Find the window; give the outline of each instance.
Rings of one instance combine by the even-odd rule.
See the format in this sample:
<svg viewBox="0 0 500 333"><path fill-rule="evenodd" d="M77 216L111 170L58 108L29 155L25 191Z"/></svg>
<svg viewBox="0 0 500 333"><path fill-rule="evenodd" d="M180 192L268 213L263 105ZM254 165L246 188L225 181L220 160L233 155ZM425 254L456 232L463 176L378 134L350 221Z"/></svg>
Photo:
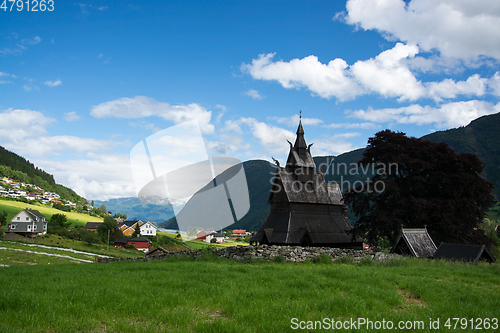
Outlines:
<svg viewBox="0 0 500 333"><path fill-rule="evenodd" d="M31 231L31 225L28 225L27 227L27 231Z"/></svg>
<svg viewBox="0 0 500 333"><path fill-rule="evenodd" d="M47 227L45 224L43 227L44 231Z"/></svg>
<svg viewBox="0 0 500 333"><path fill-rule="evenodd" d="M33 230L37 230L37 225L34 225L34 226Z"/></svg>
<svg viewBox="0 0 500 333"><path fill-rule="evenodd" d="M20 219L20 217L17 217L18 222Z"/></svg>
<svg viewBox="0 0 500 333"><path fill-rule="evenodd" d="M11 227L12 231L14 229L16 229L16 225L14 224L12 224Z"/></svg>
<svg viewBox="0 0 500 333"><path fill-rule="evenodd" d="M26 217L26 221L29 221L29 217Z"/></svg>

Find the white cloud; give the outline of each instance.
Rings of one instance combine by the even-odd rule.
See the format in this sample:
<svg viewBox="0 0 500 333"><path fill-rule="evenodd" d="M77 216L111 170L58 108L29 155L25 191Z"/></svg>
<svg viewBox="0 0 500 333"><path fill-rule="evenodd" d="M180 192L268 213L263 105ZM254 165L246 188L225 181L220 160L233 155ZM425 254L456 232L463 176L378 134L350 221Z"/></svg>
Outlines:
<svg viewBox="0 0 500 333"><path fill-rule="evenodd" d="M360 119L378 123L386 123L394 122L404 124L428 125L433 124L438 128L449 128L463 126L467 125L473 120L481 116L500 112L500 103L495 105L488 102L475 100L444 104L437 108L426 106L421 106L416 104L399 108L393 108L377 109L359 110L351 112L350 116Z"/></svg>
<svg viewBox="0 0 500 333"><path fill-rule="evenodd" d="M136 195L131 173L128 154L124 155L116 154L92 154L92 158L68 160L63 163L54 163L54 161L46 159L39 159L35 160L35 164L55 176L57 182L65 185L73 189L80 195L88 199L107 200L111 198L124 197L131 197Z"/></svg>
<svg viewBox="0 0 500 333"><path fill-rule="evenodd" d="M375 58L364 61L357 61L351 68L351 73L361 84L368 91L377 93L385 97L399 97L400 100L415 100L425 95L425 90L421 82L417 80L405 64L401 60L414 57L419 51L418 47L411 45L405 45L401 43L397 43L394 48L385 51L381 53Z"/></svg>
<svg viewBox="0 0 500 333"><path fill-rule="evenodd" d="M264 97L260 95L258 91L253 89L249 89L248 91L242 92L242 94L250 97L254 99L255 100L262 100L263 98Z"/></svg>
<svg viewBox="0 0 500 333"><path fill-rule="evenodd" d="M378 129L382 127L378 124L370 122L364 122L362 123L334 123L327 125L323 126L326 128L334 128L332 129L342 128L355 129L353 128L369 130L370 129Z"/></svg>
<svg viewBox="0 0 500 333"><path fill-rule="evenodd" d="M107 140L101 140L89 138L83 138L72 136L48 136L27 137L22 140L13 140L5 146L7 146L18 153L34 156L42 156L59 155L63 152L71 152L71 151L80 153L85 152L104 151L108 150L113 146L121 144L118 142Z"/></svg>
<svg viewBox="0 0 500 333"><path fill-rule="evenodd" d="M41 42L41 38L37 36L33 37L35 38L27 39L25 39L21 40L21 43L25 45L35 45Z"/></svg>
<svg viewBox="0 0 500 333"><path fill-rule="evenodd" d="M37 111L13 109L7 109L0 113L0 137L2 140L7 140L15 142L23 140L28 137L35 137L47 134L46 126L56 121L54 118L48 117Z"/></svg>
<svg viewBox="0 0 500 333"><path fill-rule="evenodd" d="M446 79L440 82L432 82L427 84L428 95L436 101L442 101L442 98L454 98L458 95L469 95L483 96L486 91L486 87L488 80L481 77L477 74L471 76L465 81L460 81L456 82L451 79Z"/></svg>
<svg viewBox="0 0 500 333"><path fill-rule="evenodd" d="M279 123L284 124L290 127L294 127L298 126L300 118L301 117L297 114L294 115L289 117L269 117L268 119L277 121ZM303 125L318 125L324 122L323 121L323 120L316 118L308 118L302 117L301 120Z"/></svg>
<svg viewBox="0 0 500 333"><path fill-rule="evenodd" d="M415 100L425 95L425 89L421 82L416 79L409 69L406 60L415 56L419 51L417 46L398 43L393 48L380 53L377 57L363 61L358 61L350 67L343 59L337 59L330 61L327 65L319 62L317 57L311 56L301 59L293 59L288 62L279 61L271 62L275 54L259 55L259 59L253 59L251 64L242 64L241 70L251 75L254 79L269 80L274 80L280 83L286 89L305 87L318 96L328 99L334 97L342 101L349 100L361 95L373 92L386 97L397 97L401 100Z"/></svg>
<svg viewBox="0 0 500 333"><path fill-rule="evenodd" d="M492 90L492 94L496 96L500 96L500 72L496 72L494 76L489 79L488 84L489 88Z"/></svg>
<svg viewBox="0 0 500 333"><path fill-rule="evenodd" d="M361 135L358 133L346 133L332 136L327 138L317 139L314 141L314 145L310 148L314 156L323 156L336 155L351 151L356 148L352 143L346 141L345 139Z"/></svg>
<svg viewBox="0 0 500 333"><path fill-rule="evenodd" d="M0 84L6 84L13 83L13 81L1 80L0 79Z"/></svg>
<svg viewBox="0 0 500 333"><path fill-rule="evenodd" d="M414 0L410 1L396 0L348 0L346 7L347 13L344 19L349 24L353 24L366 30L376 30L382 33L388 40L400 40L412 44L416 44L424 51L438 50L442 56L469 60L484 56L500 59L500 5L499 1L483 0L468 1L464 0Z"/></svg>
<svg viewBox="0 0 500 333"><path fill-rule="evenodd" d="M70 112L68 112L64 114L64 119L69 122L73 122L79 120L80 118L80 116L74 111Z"/></svg>
<svg viewBox="0 0 500 333"><path fill-rule="evenodd" d="M51 81L49 80L44 82L45 85L49 87L54 87L58 86L62 84L62 81L59 79L55 80L57 81Z"/></svg>
<svg viewBox="0 0 500 333"><path fill-rule="evenodd" d="M13 78L17 78L17 76L13 74L9 74L4 72L0 72L0 77L6 76L9 77Z"/></svg>
<svg viewBox="0 0 500 333"><path fill-rule="evenodd" d="M198 120L202 132L206 134L210 134L214 132L214 126L210 124L211 112L207 110L203 107L195 103L184 105L171 105L167 103L157 101L152 98L144 96L137 96L133 98L122 98L100 104L91 108L91 116L98 118L112 117L121 118L140 118L152 116L158 116L177 124L192 120Z"/></svg>
<svg viewBox="0 0 500 333"><path fill-rule="evenodd" d="M327 64L320 63L317 57L313 55L300 59L293 59L289 62L280 61L272 62L275 53L261 54L257 59L253 59L251 64L242 64L240 68L242 72L250 74L254 79L278 81L283 87L288 89L305 87L315 94L325 98L335 97L341 100L346 100L351 99L362 93L361 88L349 77L349 73L346 70L348 65L343 59L336 59L331 61Z"/></svg>

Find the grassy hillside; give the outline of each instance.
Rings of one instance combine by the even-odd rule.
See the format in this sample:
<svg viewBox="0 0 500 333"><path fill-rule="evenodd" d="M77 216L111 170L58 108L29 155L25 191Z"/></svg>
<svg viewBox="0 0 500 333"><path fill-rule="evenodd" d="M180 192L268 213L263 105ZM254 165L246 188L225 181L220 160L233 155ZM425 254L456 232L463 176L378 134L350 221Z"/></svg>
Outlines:
<svg viewBox="0 0 500 333"><path fill-rule="evenodd" d="M48 207L44 205L35 205L23 203L21 202L3 199L0 199L0 211L7 211L9 221L18 213L23 209L27 208L37 210L41 212L49 221L53 214L66 214L68 222L70 222L74 225L84 225L88 222L101 222L104 220L102 218L90 216L90 215L73 212L65 212L52 208Z"/></svg>
<svg viewBox="0 0 500 333"><path fill-rule="evenodd" d="M201 260L175 259L151 262L130 262L84 265L59 265L0 267L0 331L5 332L263 332L291 332L294 317L299 322L331 320L357 321L359 317L373 321L391 321L396 328L393 332L453 332L458 330L444 327L448 318L464 318L469 326L464 331L470 331L470 319L498 318L498 300L500 296L500 265L477 265L413 259L394 260L381 264L366 265L294 263L239 263L222 260L214 260L207 256ZM407 325L425 325L420 329L397 330L400 321ZM378 330L357 327L357 329L337 330L348 332L373 332ZM439 329L429 329L429 322L439 320Z"/></svg>

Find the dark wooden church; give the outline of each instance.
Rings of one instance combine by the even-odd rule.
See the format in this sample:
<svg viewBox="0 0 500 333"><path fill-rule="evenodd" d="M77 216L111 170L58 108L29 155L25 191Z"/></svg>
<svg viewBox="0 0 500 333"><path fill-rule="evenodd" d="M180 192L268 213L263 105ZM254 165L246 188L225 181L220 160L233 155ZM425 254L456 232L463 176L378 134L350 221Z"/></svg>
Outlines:
<svg viewBox="0 0 500 333"><path fill-rule="evenodd" d="M285 168L281 167L277 161L277 168L268 202L271 206L270 214L257 232L250 238L250 242L255 244L317 246L362 249L363 239L353 235L352 228L347 219L347 210L343 202L343 198L338 184L327 184L321 171L316 170L316 166L310 152L311 145L307 146L304 137L304 131L300 120L294 146L290 143L290 150Z"/></svg>

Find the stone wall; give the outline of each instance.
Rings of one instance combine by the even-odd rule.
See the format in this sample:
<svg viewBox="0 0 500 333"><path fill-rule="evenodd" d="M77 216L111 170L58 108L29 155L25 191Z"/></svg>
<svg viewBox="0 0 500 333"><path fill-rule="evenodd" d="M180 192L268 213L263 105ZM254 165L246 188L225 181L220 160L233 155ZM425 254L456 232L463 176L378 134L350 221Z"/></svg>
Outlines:
<svg viewBox="0 0 500 333"><path fill-rule="evenodd" d="M376 261L380 261L399 256L395 254L386 254L379 252L374 252L363 250L341 249L337 248L321 247L280 246L275 245L271 246L266 245L250 246L241 246L222 248L216 248L212 249L214 255L232 260L241 261L252 259L273 259L281 255L286 262L301 262L309 259L310 260L324 253L328 255L335 261L342 257L347 257L357 262L367 257ZM186 251L174 252L160 256L156 256L132 258L98 258L96 262L136 261L142 261L161 260L168 257L185 255L194 257L195 260L203 254L205 250L197 250L195 251Z"/></svg>

